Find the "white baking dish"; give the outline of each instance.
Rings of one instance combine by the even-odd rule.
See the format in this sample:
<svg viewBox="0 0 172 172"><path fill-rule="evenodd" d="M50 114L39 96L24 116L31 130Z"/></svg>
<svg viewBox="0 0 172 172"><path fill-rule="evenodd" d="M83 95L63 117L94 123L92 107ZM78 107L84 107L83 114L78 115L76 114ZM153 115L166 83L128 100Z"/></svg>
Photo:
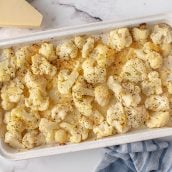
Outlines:
<svg viewBox="0 0 172 172"><path fill-rule="evenodd" d="M71 144L62 146L52 145L43 146L35 148L34 149L21 152L18 152L10 147L1 140L0 145L0 155L6 158L16 160L26 159L31 158L51 155L64 153L77 151L96 148L104 147L109 146L126 143L157 138L168 136L172 135L172 128L166 127L165 128L153 129L144 129L134 130L128 133L120 135L117 135L109 137L94 141L86 141L82 143L76 144ZM130 26L137 25L143 23L147 23L152 24L164 22L172 26L172 14L168 13L169 14L162 14L140 18L125 20L117 22L113 21L95 23L74 27L70 27L39 32L25 36L11 39L4 40L0 42L0 48L1 48L23 44L33 43L38 42L44 40L49 40L56 41L68 38L72 36L86 34L99 34L117 27Z"/></svg>

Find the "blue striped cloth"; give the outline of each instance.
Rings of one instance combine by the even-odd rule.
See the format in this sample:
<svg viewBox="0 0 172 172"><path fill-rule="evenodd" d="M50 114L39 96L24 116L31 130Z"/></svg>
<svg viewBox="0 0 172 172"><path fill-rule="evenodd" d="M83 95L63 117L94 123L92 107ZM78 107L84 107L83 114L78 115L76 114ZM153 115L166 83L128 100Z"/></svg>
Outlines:
<svg viewBox="0 0 172 172"><path fill-rule="evenodd" d="M151 140L146 141L138 142L126 144L105 148L105 155L103 159L99 165L96 170L96 172L172 172L172 143L165 141Z"/></svg>

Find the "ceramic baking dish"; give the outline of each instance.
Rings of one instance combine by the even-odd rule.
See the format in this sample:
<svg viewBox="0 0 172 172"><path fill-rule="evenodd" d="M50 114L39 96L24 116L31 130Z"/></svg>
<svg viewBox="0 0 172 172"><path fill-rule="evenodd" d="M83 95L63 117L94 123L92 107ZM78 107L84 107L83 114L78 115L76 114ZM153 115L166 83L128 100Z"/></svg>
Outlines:
<svg viewBox="0 0 172 172"><path fill-rule="evenodd" d="M50 145L38 147L30 150L19 152L10 147L4 143L2 139L0 141L0 155L8 159L18 160L31 158L51 155L64 153L77 151L90 149L103 147L132 142L157 138L168 136L172 135L172 128L168 127L163 128L149 129L144 129L134 130L128 133L120 135L120 134L113 136L94 141L86 141L82 143L75 144L71 144L60 146L54 145ZM12 39L7 39L0 42L0 48L8 47L13 46L19 46L25 44L38 42L48 40L55 41L59 41L76 35L91 34L101 34L112 29L125 26L127 27L137 25L143 23L153 24L157 23L161 23L163 22L172 25L172 14L168 13L169 14L162 14L151 16L149 16L127 20L119 21L118 22L114 21L102 22L73 27L62 28L39 32L25 36Z"/></svg>

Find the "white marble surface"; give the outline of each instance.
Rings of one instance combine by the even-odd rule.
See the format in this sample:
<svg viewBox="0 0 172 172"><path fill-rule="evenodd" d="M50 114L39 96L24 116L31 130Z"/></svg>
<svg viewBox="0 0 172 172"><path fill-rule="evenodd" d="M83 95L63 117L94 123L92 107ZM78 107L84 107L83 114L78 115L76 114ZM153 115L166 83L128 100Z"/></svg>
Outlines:
<svg viewBox="0 0 172 172"><path fill-rule="evenodd" d="M86 23L91 22L98 22L102 20L108 20L113 19L118 20L126 18L129 18L164 12L172 12L172 0L90 0L92 1L86 0L33 0L32 4L44 15L43 23L41 29L33 30L24 29L0 28L0 40L26 34L30 32L35 32L39 30L44 30L57 27L68 26ZM48 157L38 158L30 160L26 160L14 162L12 161L6 160L0 157L0 172L35 172L39 171L44 172L83 172L93 172L100 160L102 155L101 148L96 150L85 151L67 154Z"/></svg>

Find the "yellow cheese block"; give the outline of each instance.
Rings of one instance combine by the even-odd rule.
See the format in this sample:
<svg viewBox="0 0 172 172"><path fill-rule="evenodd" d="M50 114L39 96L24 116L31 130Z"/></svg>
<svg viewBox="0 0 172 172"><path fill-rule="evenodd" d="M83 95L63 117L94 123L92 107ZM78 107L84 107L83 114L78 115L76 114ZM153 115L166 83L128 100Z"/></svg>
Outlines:
<svg viewBox="0 0 172 172"><path fill-rule="evenodd" d="M0 0L0 27L28 27L26 28L39 27L41 24L43 16L33 7L27 2L24 0Z"/></svg>

